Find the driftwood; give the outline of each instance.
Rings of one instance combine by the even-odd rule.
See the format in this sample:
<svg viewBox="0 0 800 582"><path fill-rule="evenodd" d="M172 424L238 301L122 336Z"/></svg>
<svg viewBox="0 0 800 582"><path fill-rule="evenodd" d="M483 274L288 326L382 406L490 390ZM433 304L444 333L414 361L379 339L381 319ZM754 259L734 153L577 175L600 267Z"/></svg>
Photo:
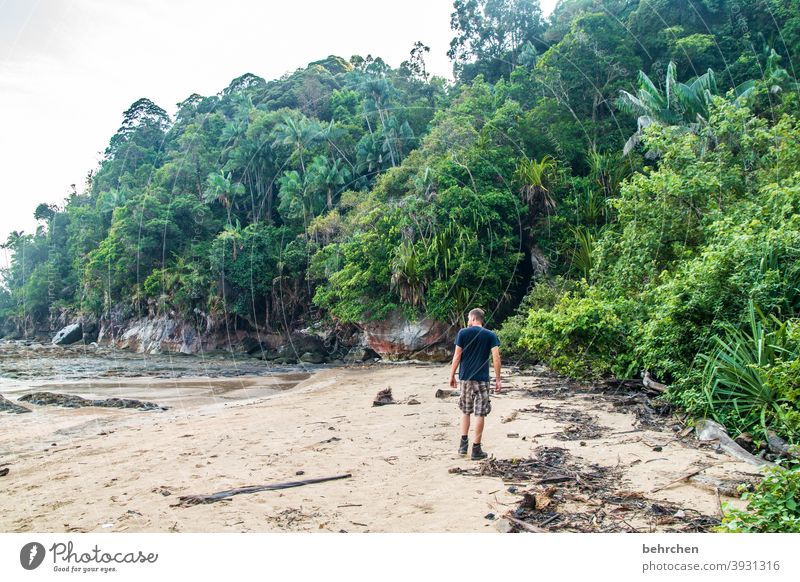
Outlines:
<svg viewBox="0 0 800 582"><path fill-rule="evenodd" d="M657 492L690 478L707 469L715 465L704 465L700 467L686 473L682 475L676 479L664 485L655 488L651 490L651 494Z"/></svg>
<svg viewBox="0 0 800 582"><path fill-rule="evenodd" d="M650 375L649 371L645 371L643 378L642 383L647 388L655 391L661 393L665 392L669 387L652 379Z"/></svg>
<svg viewBox="0 0 800 582"><path fill-rule="evenodd" d="M346 474L328 477L265 485L249 486L223 491L208 495L191 495L179 497L179 502L172 507L187 506L217 502L239 494L246 494L267 491L284 489L335 480L349 478L353 475Z"/></svg>
<svg viewBox="0 0 800 582"><path fill-rule="evenodd" d="M703 419L697 423L696 428L698 440L703 441L709 441L718 440L720 447L732 456L745 462L758 466L771 466L775 464L760 458L756 457L745 450L732 439L721 425L709 419Z"/></svg>
<svg viewBox="0 0 800 582"><path fill-rule="evenodd" d="M751 486L755 484L755 480L748 480L720 479L704 475L695 475L689 478L690 482L704 489L729 497L738 498L739 496L738 488L742 485L747 486Z"/></svg>
<svg viewBox="0 0 800 582"><path fill-rule="evenodd" d="M509 512L502 517L517 527L531 533L549 533L548 530L535 526L524 521L518 519L512 516Z"/></svg>

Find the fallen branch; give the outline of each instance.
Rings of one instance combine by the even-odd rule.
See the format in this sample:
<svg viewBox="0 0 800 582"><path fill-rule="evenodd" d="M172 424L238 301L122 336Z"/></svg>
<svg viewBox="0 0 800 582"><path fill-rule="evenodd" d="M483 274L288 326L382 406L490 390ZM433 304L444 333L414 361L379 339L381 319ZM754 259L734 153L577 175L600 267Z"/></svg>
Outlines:
<svg viewBox="0 0 800 582"><path fill-rule="evenodd" d="M739 498L740 494L738 488L743 485L747 487L755 484L756 479L745 480L719 479L703 475L696 475L689 478L689 481L702 488L728 497Z"/></svg>
<svg viewBox="0 0 800 582"><path fill-rule="evenodd" d="M235 495L253 493L291 488L318 483L348 478L352 477L350 473L341 475L298 481L266 485L250 486L223 491L208 495L193 495L183 496L179 498L179 502L171 507L187 506L217 502L231 497Z"/></svg>
<svg viewBox="0 0 800 582"><path fill-rule="evenodd" d="M549 533L548 530L535 526L511 516L509 512L502 517L519 528L532 533Z"/></svg>
<svg viewBox="0 0 800 582"><path fill-rule="evenodd" d="M669 487L680 482L690 478L713 466L713 465L704 465L689 472L682 475L676 479L662 486L660 486L651 490L651 493L654 493Z"/></svg>
<svg viewBox="0 0 800 582"><path fill-rule="evenodd" d="M642 384L649 389L653 390L657 392L661 393L665 392L669 387L652 379L650 375L649 371L645 371L644 378L643 376Z"/></svg>

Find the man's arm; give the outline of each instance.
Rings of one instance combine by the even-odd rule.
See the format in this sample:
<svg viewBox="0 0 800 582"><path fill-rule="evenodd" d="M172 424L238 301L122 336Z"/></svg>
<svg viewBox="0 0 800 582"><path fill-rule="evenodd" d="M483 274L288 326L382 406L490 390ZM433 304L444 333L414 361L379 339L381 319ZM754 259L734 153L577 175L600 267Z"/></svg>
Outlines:
<svg viewBox="0 0 800 582"><path fill-rule="evenodd" d="M456 384L455 375L457 370L460 362L462 353L462 349L460 346L456 346L451 366L450 378L449 383L452 388L456 388Z"/></svg>
<svg viewBox="0 0 800 582"><path fill-rule="evenodd" d="M499 347L494 346L491 351L493 361L495 376L495 390L497 393L501 393L501 360Z"/></svg>

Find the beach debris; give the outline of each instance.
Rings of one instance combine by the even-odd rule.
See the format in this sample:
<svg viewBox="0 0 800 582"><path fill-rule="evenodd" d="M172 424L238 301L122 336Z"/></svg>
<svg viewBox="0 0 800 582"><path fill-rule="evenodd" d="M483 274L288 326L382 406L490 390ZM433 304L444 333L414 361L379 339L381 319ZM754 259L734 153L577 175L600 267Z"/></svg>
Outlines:
<svg viewBox="0 0 800 582"><path fill-rule="evenodd" d="M51 405L61 406L67 408L98 407L132 409L136 409L144 411L161 411L169 409L156 403L124 398L115 398L91 400L75 395L54 393L50 392L37 392L22 396L19 400L40 406Z"/></svg>
<svg viewBox="0 0 800 582"><path fill-rule="evenodd" d="M373 407L387 405L396 403L393 398L391 388L387 388L378 392L374 400L372 405Z"/></svg>
<svg viewBox="0 0 800 582"><path fill-rule="evenodd" d="M723 450L732 456L745 462L758 466L771 466L775 464L753 455L752 455L735 442L727 433L723 426L710 419L701 419L696 425L697 438L701 441L718 441L719 449Z"/></svg>
<svg viewBox="0 0 800 582"><path fill-rule="evenodd" d="M9 468L7 467L2 467L4 468L0 468L0 477L3 477L9 474Z"/></svg>
<svg viewBox="0 0 800 582"><path fill-rule="evenodd" d="M715 465L719 463L715 463L714 465L702 465L691 470L664 485L655 488L651 490L651 493L655 493L678 483L688 479L693 476L698 474Z"/></svg>
<svg viewBox="0 0 800 582"><path fill-rule="evenodd" d="M301 470L299 470L295 472L295 473L296 476L300 476L305 474L305 471Z"/></svg>
<svg viewBox="0 0 800 582"><path fill-rule="evenodd" d="M619 466L610 467L590 464L580 458L573 458L568 450L558 447L538 447L530 458L488 459L476 467L450 469L451 473L469 476L488 476L501 478L507 484L513 484L507 491L520 495L516 508L501 516L510 523L510 531L522 531L536 533L560 531L571 532L623 532L652 531L658 526L661 531L682 532L702 532L720 524L719 517L704 515L697 511L668 502L648 500L642 492L620 490L625 474Z"/></svg>
<svg viewBox="0 0 800 582"><path fill-rule="evenodd" d="M561 407L549 407L540 403L530 408L516 410L517 415L528 413L553 419L568 425L563 429L552 433L544 433L536 436L543 436L547 434L556 434L555 439L568 441L600 439L608 428L598 424L593 416L578 410L572 410Z"/></svg>
<svg viewBox="0 0 800 582"><path fill-rule="evenodd" d="M435 393L435 397L438 398L446 398L454 396L459 394L459 392L458 391L438 389Z"/></svg>
<svg viewBox="0 0 800 582"><path fill-rule="evenodd" d="M519 411L517 410L513 410L508 416L501 419L501 423L507 423L511 422L517 418Z"/></svg>
<svg viewBox="0 0 800 582"><path fill-rule="evenodd" d="M4 411L18 414L31 412L31 410L27 408L13 402L0 395L0 411Z"/></svg>
<svg viewBox="0 0 800 582"><path fill-rule="evenodd" d="M189 495L179 497L179 502L171 507L181 507L218 502L240 494L247 494L268 491L285 489L336 480L344 479L352 477L352 474L348 473L329 477L316 478L299 481L288 482L273 484L241 487L223 491L208 495Z"/></svg>
<svg viewBox="0 0 800 582"><path fill-rule="evenodd" d="M420 401L414 398L412 398L407 401L407 405L419 405L421 404Z"/></svg>
<svg viewBox="0 0 800 582"><path fill-rule="evenodd" d="M166 487L164 486L160 486L151 490L153 491L151 492L160 494L163 496L169 496L173 493Z"/></svg>
<svg viewBox="0 0 800 582"><path fill-rule="evenodd" d="M492 520L496 519L496 515L493 513L489 513L485 515L484 518L488 520Z"/></svg>
<svg viewBox="0 0 800 582"><path fill-rule="evenodd" d="M519 434L517 433L507 433L507 438L519 438Z"/></svg>

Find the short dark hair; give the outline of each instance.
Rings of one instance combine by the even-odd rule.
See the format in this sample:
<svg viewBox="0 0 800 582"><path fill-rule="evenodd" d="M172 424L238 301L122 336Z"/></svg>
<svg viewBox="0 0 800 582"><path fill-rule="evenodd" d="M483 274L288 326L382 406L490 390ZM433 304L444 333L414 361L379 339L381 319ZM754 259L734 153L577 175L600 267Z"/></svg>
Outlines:
<svg viewBox="0 0 800 582"><path fill-rule="evenodd" d="M469 316L474 318L480 322L483 323L485 322L485 313L482 309L478 308L474 308L476 309L472 309L469 313Z"/></svg>

